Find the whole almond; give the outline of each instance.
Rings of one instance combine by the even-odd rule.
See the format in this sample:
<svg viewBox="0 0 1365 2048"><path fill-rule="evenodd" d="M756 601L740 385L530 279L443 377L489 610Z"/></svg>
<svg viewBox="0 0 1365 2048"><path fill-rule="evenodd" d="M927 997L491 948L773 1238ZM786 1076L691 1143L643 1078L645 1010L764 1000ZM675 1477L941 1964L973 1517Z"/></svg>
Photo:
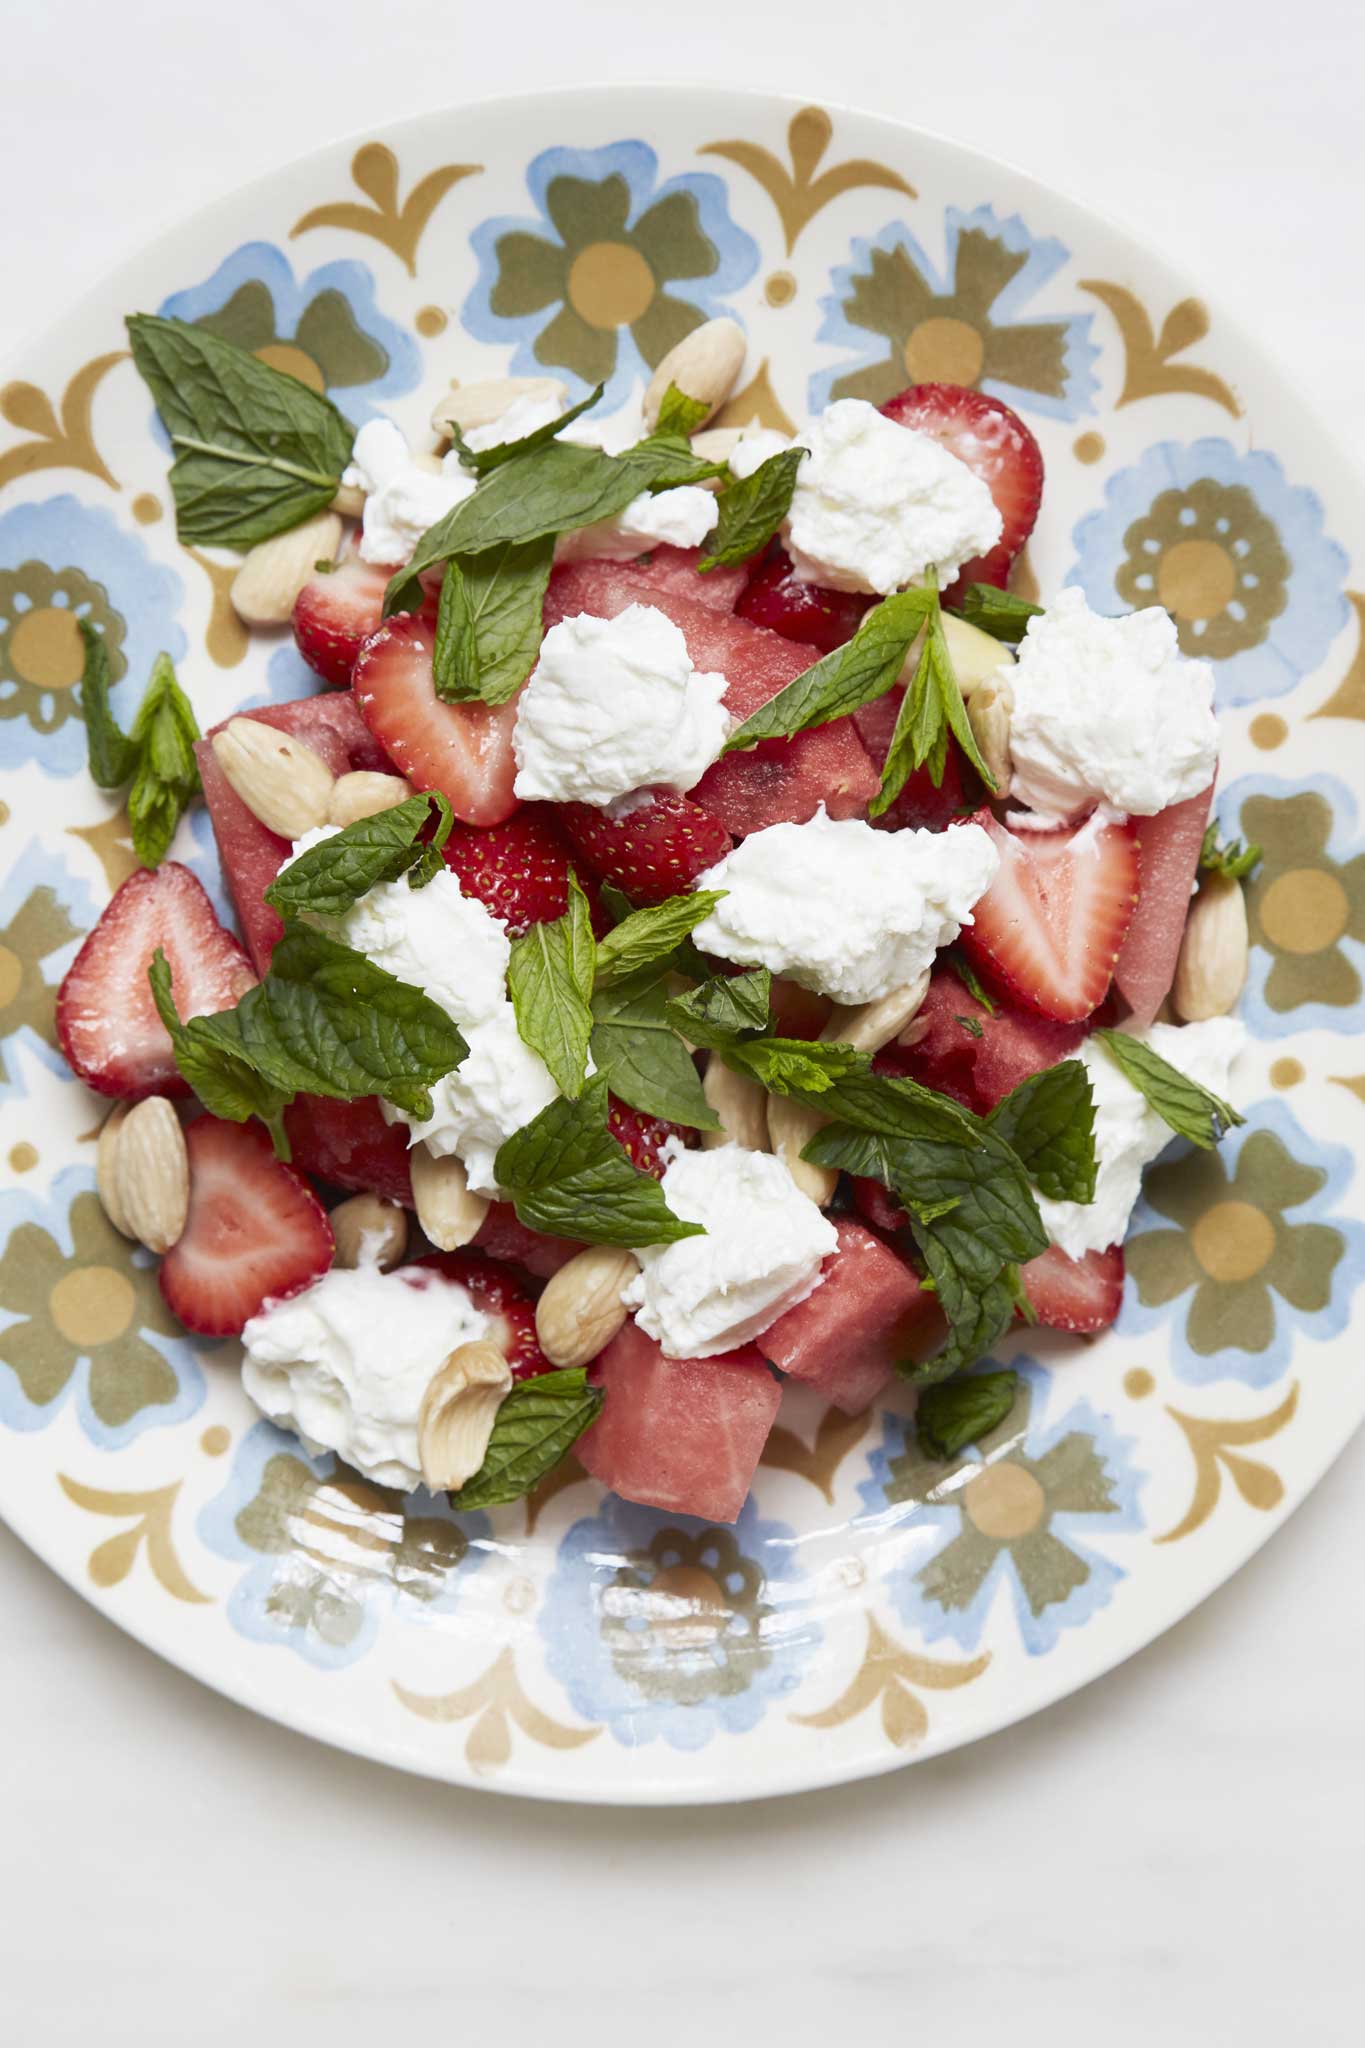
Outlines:
<svg viewBox="0 0 1365 2048"><path fill-rule="evenodd" d="M800 1156L803 1148L829 1119L821 1113L789 1097L769 1094L767 1108L768 1131L771 1151L783 1161L800 1191L822 1208L832 1199L838 1180L837 1170L808 1162Z"/></svg>
<svg viewBox="0 0 1365 2048"><path fill-rule="evenodd" d="M738 427L702 428L691 436L691 447L694 454L708 462L727 462L746 429Z"/></svg>
<svg viewBox="0 0 1365 2048"><path fill-rule="evenodd" d="M452 423L464 433L494 424L518 401L527 399L552 403L561 411L567 407L567 388L561 380L546 377L481 379L464 385L453 385L438 402L431 415L431 428L439 436L449 439L449 428Z"/></svg>
<svg viewBox="0 0 1365 2048"><path fill-rule="evenodd" d="M231 787L263 825L281 837L294 840L327 821L335 777L321 757L304 743L260 720L238 715L211 739L213 754Z"/></svg>
<svg viewBox="0 0 1365 2048"><path fill-rule="evenodd" d="M419 1414L418 1433L419 1458L425 1484L434 1491L456 1490L474 1476L482 1466L497 1414L513 1383L509 1363L496 1345L484 1339L461 1345L450 1353L426 1388Z"/></svg>
<svg viewBox="0 0 1365 2048"><path fill-rule="evenodd" d="M997 800L1009 796L1013 778L1010 738L1012 692L1008 683L1003 677L998 676L993 680L979 684L966 703L967 716L983 760L995 785L994 794Z"/></svg>
<svg viewBox="0 0 1365 2048"><path fill-rule="evenodd" d="M343 483L338 486L331 503L331 510L344 519L360 520L363 515L366 494L360 487Z"/></svg>
<svg viewBox="0 0 1365 2048"><path fill-rule="evenodd" d="M721 317L706 322L691 331L661 358L646 390L643 406L644 424L651 429L657 424L660 406L671 383L686 396L705 404L708 409L702 427L728 398L742 367L747 345L743 331L734 320Z"/></svg>
<svg viewBox="0 0 1365 2048"><path fill-rule="evenodd" d="M96 1191L108 1220L121 1235L132 1240L136 1235L119 1195L116 1168L122 1128L131 1108L129 1103L117 1103L100 1129L96 1158Z"/></svg>
<svg viewBox="0 0 1365 2048"><path fill-rule="evenodd" d="M949 654L962 698L967 702L978 687L1014 665L1016 657L1012 649L981 629L945 610L940 614Z"/></svg>
<svg viewBox="0 0 1365 2048"><path fill-rule="evenodd" d="M341 542L342 522L335 510L319 514L249 549L230 588L231 601L239 618L249 626L273 626L288 623L300 592L312 576L318 560L333 560Z"/></svg>
<svg viewBox="0 0 1365 2048"><path fill-rule="evenodd" d="M376 771L352 771L339 776L332 787L326 823L344 827L397 806L413 794L412 786L404 777Z"/></svg>
<svg viewBox="0 0 1365 2048"><path fill-rule="evenodd" d="M422 1229L437 1249L451 1251L469 1244L482 1225L490 1204L486 1198L470 1191L465 1166L455 1154L435 1156L423 1142L412 1147L409 1158L415 1210Z"/></svg>
<svg viewBox="0 0 1365 2048"><path fill-rule="evenodd" d="M929 976L926 970L912 982L892 991L886 997L858 1006L837 1006L819 1036L823 1042L848 1044L862 1051L877 1052L897 1037L919 1012L928 990Z"/></svg>
<svg viewBox="0 0 1365 2048"><path fill-rule="evenodd" d="M151 1096L132 1106L118 1134L114 1171L115 1202L126 1218L130 1233L154 1253L164 1254L176 1243L184 1230L189 1204L189 1168L184 1132L174 1108L166 1097Z"/></svg>
<svg viewBox="0 0 1365 2048"><path fill-rule="evenodd" d="M1205 875L1190 910L1181 943L1171 995L1175 1010L1185 1022L1198 1022L1229 1014L1234 1009L1246 980L1249 953L1248 924L1241 882L1220 874Z"/></svg>
<svg viewBox="0 0 1365 2048"><path fill-rule="evenodd" d="M381 1271L388 1271L400 1261L406 1248L408 1229L406 1211L399 1205L371 1193L361 1193L347 1198L331 1211L329 1218L335 1243L334 1263L341 1268L354 1269L364 1266L375 1266Z"/></svg>
<svg viewBox="0 0 1365 2048"><path fill-rule="evenodd" d="M554 1366L565 1368L582 1365L595 1358L623 1325L628 1313L621 1299L622 1291L640 1268L630 1250L604 1245L591 1246L571 1259L550 1278L536 1306L536 1333L542 1350Z"/></svg>
<svg viewBox="0 0 1365 2048"><path fill-rule="evenodd" d="M720 1130L704 1130L701 1135L702 1148L712 1149L732 1142L752 1151L768 1151L768 1100L766 1092L757 1081L728 1067L717 1053L711 1053L703 1080L703 1095L720 1120Z"/></svg>

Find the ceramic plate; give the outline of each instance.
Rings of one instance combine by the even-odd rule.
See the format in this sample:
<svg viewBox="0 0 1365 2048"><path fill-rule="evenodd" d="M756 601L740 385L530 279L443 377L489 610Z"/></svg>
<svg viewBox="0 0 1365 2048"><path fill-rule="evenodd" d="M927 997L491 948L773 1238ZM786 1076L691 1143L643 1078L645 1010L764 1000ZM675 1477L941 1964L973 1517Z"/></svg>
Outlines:
<svg viewBox="0 0 1365 2048"><path fill-rule="evenodd" d="M1348 1328L1365 1268L1361 1156L1365 1141L1365 831L1356 814L1365 761L1365 598L1350 587L1365 545L1360 493L1295 393L1159 256L1010 169L889 123L764 96L650 89L555 95L428 117L316 154L219 203L125 267L35 347L0 393L0 1158L0 1504L11 1525L63 1576L144 1643L246 1705L337 1744L428 1775L546 1797L647 1803L742 1799L862 1776L962 1743L1051 1702L1139 1648L1225 1579L1289 1514L1361 1420L1365 1388ZM88 781L77 692L80 617L103 628L125 721L159 648L170 650L205 722L313 687L287 636L248 640L227 602L233 559L176 544L161 433L125 350L123 314L144 308L207 324L330 394L355 423L386 411L417 436L448 380L549 369L616 408L691 324L724 312L745 324L751 352L723 420L785 427L842 394L881 400L912 379L974 381L1019 409L1042 443L1049 471L1043 518L1016 580L1026 595L1077 582L1101 612L1160 601L1216 675L1224 738L1218 819L1265 849L1250 895L1248 1122L1214 1155L1168 1159L1147 1177L1117 1329L1092 1344L1024 1334L1004 1348L1023 1373L1017 1408L989 1443L947 1468L922 1463L900 1407L852 1420L792 1391L739 1524L718 1530L623 1503L568 1467L525 1505L458 1521L429 1498L406 1505L257 1421L238 1385L236 1346L189 1341L162 1308L153 1271L104 1221L92 1189L98 1103L66 1074L53 1046L53 988L131 860L125 821ZM224 904L201 808L176 848Z"/></svg>

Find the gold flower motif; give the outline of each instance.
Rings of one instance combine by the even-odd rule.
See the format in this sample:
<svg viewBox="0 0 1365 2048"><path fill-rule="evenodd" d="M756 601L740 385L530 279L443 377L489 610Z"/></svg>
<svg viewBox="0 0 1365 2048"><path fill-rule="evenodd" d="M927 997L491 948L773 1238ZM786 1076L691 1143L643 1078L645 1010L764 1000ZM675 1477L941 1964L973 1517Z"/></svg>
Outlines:
<svg viewBox="0 0 1365 2048"><path fill-rule="evenodd" d="M518 1677L513 1649L506 1647L483 1675L471 1684L440 1696L418 1695L394 1681L394 1693L405 1709L428 1721L445 1725L473 1718L465 1752L467 1761L474 1770L491 1771L510 1761L512 1725L537 1744L557 1750L580 1748L602 1732L599 1726L576 1728L555 1721L528 1697Z"/></svg>
<svg viewBox="0 0 1365 2048"><path fill-rule="evenodd" d="M127 670L123 648L125 621L112 607L106 589L75 567L53 569L38 561L28 561L14 571L0 570L0 720L24 717L40 735L52 734L70 718L82 715L74 687L81 679L84 655L78 620L87 620L101 633L108 651L111 683L117 683Z"/></svg>
<svg viewBox="0 0 1365 2048"><path fill-rule="evenodd" d="M1134 608L1161 604L1175 619L1182 652L1220 662L1261 643L1288 603L1291 562L1275 528L1245 486L1206 479L1163 491L1123 535L1126 555L1114 578L1119 597Z"/></svg>
<svg viewBox="0 0 1365 2048"><path fill-rule="evenodd" d="M1338 862L1327 851L1334 818L1326 798L1311 790L1284 799L1252 795L1241 805L1241 830L1263 848L1263 860L1246 886L1250 941L1273 956L1263 995L1270 1009L1282 1014L1310 1002L1343 1009L1353 1007L1363 994L1360 975L1342 947L1342 939L1365 941L1365 854Z"/></svg>
<svg viewBox="0 0 1365 2048"><path fill-rule="evenodd" d="M829 1707L814 1713L790 1715L795 1724L821 1730L841 1726L878 1702L883 1731L889 1741L901 1748L922 1740L929 1731L929 1715L917 1691L957 1689L979 1677L992 1661L989 1651L963 1663L950 1663L905 1651L869 1611L867 1615L868 1637L863 1660L849 1687Z"/></svg>

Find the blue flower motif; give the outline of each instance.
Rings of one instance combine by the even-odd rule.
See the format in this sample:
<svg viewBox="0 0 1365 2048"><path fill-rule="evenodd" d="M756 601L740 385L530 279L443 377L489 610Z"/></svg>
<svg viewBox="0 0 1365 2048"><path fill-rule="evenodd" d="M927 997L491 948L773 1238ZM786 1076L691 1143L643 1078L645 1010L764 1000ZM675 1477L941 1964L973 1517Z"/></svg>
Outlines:
<svg viewBox="0 0 1365 2048"><path fill-rule="evenodd" d="M53 1020L56 988L95 917L94 904L84 883L38 841L33 839L0 885L0 1102L12 1094L28 1093L15 1056L20 1045L33 1052L50 1071L67 1078L70 1072L56 1044Z"/></svg>
<svg viewBox="0 0 1365 2048"><path fill-rule="evenodd" d="M761 1521L750 1499L733 1528L716 1528L689 1517L670 1517L608 1495L596 1515L572 1525L560 1546L539 1624L547 1644L547 1664L584 1720L607 1723L618 1743L636 1748L661 1737L677 1750L700 1750L718 1733L744 1734L794 1690L821 1636L795 1556L797 1537L784 1524Z"/></svg>
<svg viewBox="0 0 1365 2048"><path fill-rule="evenodd" d="M854 358L813 374L808 399L814 413L836 398L857 397L879 405L912 382L943 381L976 386L1014 406L1068 421L1094 410L1098 348L1090 339L1092 314L1021 316L1070 257L1070 251L1057 238L1034 238L1018 215L1001 219L989 205L967 212L951 206L945 212L945 260L942 272L904 223L891 222L874 237L853 239L850 262L832 271L832 292L820 301L825 315L816 339L855 351Z"/></svg>
<svg viewBox="0 0 1365 2048"><path fill-rule="evenodd" d="M157 652L165 650L178 662L188 643L175 617L184 593L179 576L153 559L140 539L122 530L113 515L66 494L38 503L22 503L0 516L0 749L8 766L32 759L46 775L71 776L86 767L86 743L77 690L84 651L74 621L85 618L103 635L109 653L114 713L126 724L137 707Z"/></svg>
<svg viewBox="0 0 1365 2048"><path fill-rule="evenodd" d="M318 1669L336 1670L361 1659L374 1643L383 1611L400 1609L406 1622L452 1613L459 1604L465 1577L485 1560L486 1516L455 1517L444 1500L423 1495L412 1500L357 1477L330 1455L310 1457L296 1439L262 1420L241 1440L225 1488L203 1510L197 1523L202 1540L213 1552L245 1567L228 1601L231 1625L249 1641L290 1648Z"/></svg>
<svg viewBox="0 0 1365 2048"><path fill-rule="evenodd" d="M1133 1440L1116 1434L1112 1419L1080 1400L1046 1426L1042 1414L1054 1391L1048 1371L1029 1358L1014 1358L1022 1383L1014 1412L987 1440L945 1465L928 1460L918 1449L912 1425L890 1413L883 1417L883 1441L870 1455L870 1478L860 1486L865 1516L884 1532L885 1584L901 1618L931 1643L947 1636L971 1651L981 1640L1001 1586L1006 1586L1024 1646L1031 1656L1052 1651L1064 1630L1080 1626L1109 1602L1126 1572L1086 1539L1134 1532L1144 1526L1137 1495L1145 1477L1132 1464Z"/></svg>
<svg viewBox="0 0 1365 2048"><path fill-rule="evenodd" d="M417 387L422 363L417 345L406 329L379 312L374 275L364 264L349 260L331 262L297 281L288 257L274 244L253 241L236 249L205 282L171 294L160 307L161 315L207 327L332 397L353 425L362 425L389 401Z"/></svg>
<svg viewBox="0 0 1365 2048"><path fill-rule="evenodd" d="M731 220L724 181L711 173L681 175L658 185L657 153L642 141L631 139L596 149L552 148L535 157L526 174L536 218L499 217L480 223L471 237L480 273L461 315L469 332L484 342L516 345L510 369L517 374L564 372L578 396L599 380L607 386L601 413L621 406L637 377L647 378L666 352L702 321L734 310L724 303L758 268L758 246Z"/></svg>
<svg viewBox="0 0 1365 2048"><path fill-rule="evenodd" d="M1289 484L1278 458L1264 451L1240 452L1224 438L1204 438L1192 444L1161 442L1107 482L1104 507L1085 516L1073 531L1078 557L1066 580L1081 584L1093 609L1111 615L1153 603L1163 605L1175 616L1182 652L1213 663L1219 703L1224 708L1284 694L1319 666L1350 615L1344 584L1348 563L1343 549L1324 535L1322 503L1310 489Z"/></svg>
<svg viewBox="0 0 1365 2048"><path fill-rule="evenodd" d="M195 1414L204 1399L204 1379L194 1348L160 1297L155 1259L119 1235L104 1215L87 1168L71 1166L58 1175L46 1202L35 1193L16 1191L0 1197L0 1423L19 1432L44 1430L72 1397L85 1435L102 1449L120 1450L151 1428L176 1424Z"/></svg>
<svg viewBox="0 0 1365 2048"><path fill-rule="evenodd" d="M1340 1335L1350 1319L1354 1294L1365 1272L1365 1227L1341 1211L1358 1169L1351 1151L1311 1139L1280 1101L1269 1099L1249 1110L1247 1123L1227 1136L1216 1153L1185 1153L1149 1169L1126 1247L1127 1280L1119 1330L1127 1335L1169 1323L1176 1372L1194 1385L1232 1378L1257 1389L1273 1384L1288 1369L1299 1331L1319 1342Z"/></svg>

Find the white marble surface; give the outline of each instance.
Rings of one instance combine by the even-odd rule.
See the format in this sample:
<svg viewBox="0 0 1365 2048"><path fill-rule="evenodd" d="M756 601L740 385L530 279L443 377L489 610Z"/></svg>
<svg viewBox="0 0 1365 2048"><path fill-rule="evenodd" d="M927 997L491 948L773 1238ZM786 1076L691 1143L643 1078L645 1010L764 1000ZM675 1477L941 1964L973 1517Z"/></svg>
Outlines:
<svg viewBox="0 0 1365 2048"><path fill-rule="evenodd" d="M1358 2043L1365 1635L1365 1443L1354 1444L1290 1527L1231 1586L1145 1655L1043 1718L955 1756L859 1787L748 1809L632 1815L537 1807L405 1781L249 1718L129 1643L0 1530L0 2043L17 2048L83 2043L370 2047L392 2034L502 2044L770 2039L795 2047L853 2037L1064 2044ZM934 15L898 0L757 0L488 6L428 0L242 0L212 9L192 0L0 0L0 189L4 194L0 353L168 220L333 135L465 97L565 83L713 75L891 113L1010 159L1155 238L1273 347L1365 450L1359 116L1365 16L1346 0L1202 0L989 0Z"/></svg>

